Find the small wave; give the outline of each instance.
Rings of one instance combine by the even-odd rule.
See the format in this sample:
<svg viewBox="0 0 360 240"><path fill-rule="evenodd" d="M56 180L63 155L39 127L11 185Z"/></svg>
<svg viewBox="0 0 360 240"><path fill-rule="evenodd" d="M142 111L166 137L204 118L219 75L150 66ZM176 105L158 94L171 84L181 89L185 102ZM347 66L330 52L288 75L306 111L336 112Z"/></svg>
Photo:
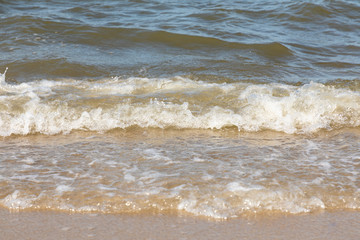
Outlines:
<svg viewBox="0 0 360 240"><path fill-rule="evenodd" d="M313 3L304 2L300 3L293 3L290 8L291 9L296 13L300 15L313 18L314 17L328 17L331 15L332 11L332 10L327 7L326 4L319 4Z"/></svg>
<svg viewBox="0 0 360 240"><path fill-rule="evenodd" d="M246 131L255 132L265 130L273 130L290 134L299 133L312 133L323 129L330 130L346 127L358 127L360 123L360 95L357 89L340 88L330 85L313 83L297 86L282 84L226 83L212 83L180 77L172 78L116 78L93 81L67 79L55 81L43 80L14 85L8 84L3 80L0 87L0 136L8 136L14 134L24 135L37 133L50 134L68 133L74 130L97 131L106 131L117 128L126 128L134 126L145 128L212 129L220 129L230 127L235 127L240 131ZM1 78L5 79L5 74L1 74Z"/></svg>
<svg viewBox="0 0 360 240"><path fill-rule="evenodd" d="M264 44L258 44L254 45L254 49L261 55L265 56L265 57L274 59L275 58L279 58L292 56L292 51L284 45L280 43L276 42L272 43Z"/></svg>
<svg viewBox="0 0 360 240"><path fill-rule="evenodd" d="M89 64L81 64L76 62L72 62L65 58L48 58L46 59L35 59L18 61L12 62L9 66L18 70L17 74L15 75L21 79L27 79L27 75L34 75L33 78L37 77L39 72L43 75L52 77L52 76L56 77L61 76L65 77L78 78L86 76L90 78L100 76L98 75L106 74L106 72L98 66Z"/></svg>
<svg viewBox="0 0 360 240"><path fill-rule="evenodd" d="M162 212L184 212L188 214L216 219L226 219L239 217L246 214L269 213L277 212L291 214L297 214L313 212L326 209L330 210L335 209L347 209L358 210L360 207L357 197L349 196L337 196L334 194L327 194L324 192L322 196L315 195L309 196L302 191L295 191L260 189L252 188L244 189L233 183L229 183L223 190L218 189L217 193L207 190L213 194L202 194L194 190L182 190L183 186L179 186L168 192L164 192L164 188L150 187L150 189L138 192L134 195L127 195L127 197L111 193L115 188L103 188L96 191L91 191L91 194L86 192L76 192L71 187L59 185L55 190L44 191L39 194L30 194L25 191L16 190L0 200L0 205L11 210L39 209L54 210L60 210L72 212L127 213ZM89 195L84 202L83 195Z"/></svg>
<svg viewBox="0 0 360 240"><path fill-rule="evenodd" d="M79 44L99 47L101 41L101 47L110 49L122 47L135 47L135 45L150 46L156 46L160 45L187 50L215 49L226 50L252 50L265 57L278 57L291 56L292 52L283 44L279 42L267 42L254 44L241 42L229 39L225 36L215 36L210 33L204 33L200 34L179 32L161 29L144 29L137 27L123 27L96 26L84 24L75 20L63 23L59 23L56 19L44 19L34 16L14 16L5 19L7 26L20 25L17 31L19 35L23 36L21 41L22 45L35 46L45 43L41 40L46 40L47 44L57 42L64 42L68 44ZM26 24L36 36L32 38L29 34L29 28L22 27ZM83 12L83 8L76 7L69 10ZM56 32L62 34L49 34L54 29L58 30ZM87 14L94 15L87 10Z"/></svg>

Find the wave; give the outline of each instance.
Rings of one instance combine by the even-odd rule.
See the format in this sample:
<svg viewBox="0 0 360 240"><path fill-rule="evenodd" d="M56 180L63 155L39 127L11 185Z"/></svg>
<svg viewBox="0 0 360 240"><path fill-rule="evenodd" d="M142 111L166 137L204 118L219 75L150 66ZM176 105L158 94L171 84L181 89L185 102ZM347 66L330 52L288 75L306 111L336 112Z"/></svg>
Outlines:
<svg viewBox="0 0 360 240"><path fill-rule="evenodd" d="M331 130L346 127L358 127L360 123L360 96L357 81L349 87L349 81L342 85L337 82L332 85L326 85L318 83L311 83L298 86L283 84L264 84L237 82L229 83L215 83L189 79L184 77L162 78L112 78L95 81L87 80L75 80L71 79L34 81L20 84L11 84L5 83L5 72L1 76L0 95L0 136L8 136L15 134L25 135L37 133L48 134L68 133L75 130L92 131L106 131L118 128L124 129L135 126L143 128L210 129L222 129L230 127L234 127L241 131L255 132L265 130L271 130L293 134L313 133L322 130Z"/></svg>
<svg viewBox="0 0 360 240"><path fill-rule="evenodd" d="M94 26L75 21L60 23L55 19L51 20L32 16L14 16L4 19L4 24L11 26L16 25L28 25L33 32L39 35L48 34L57 28L57 32L61 32L61 36L57 35L47 36L49 39L38 37L28 37L29 29L22 27L14 31L23 36L20 44L33 46L43 44L42 40L52 42L61 40L68 44L80 44L99 47L100 42L103 49L105 47L110 49L122 47L122 48L141 45L148 46L150 45L155 46L162 45L187 50L218 49L251 50L256 51L259 55L267 57L283 57L292 55L291 50L283 44L279 42L275 42L245 43L230 40L225 37L218 36L214 36L210 33L206 34L184 33L168 31L161 29L156 30L152 29L146 29L135 27L103 26Z"/></svg>
<svg viewBox="0 0 360 240"><path fill-rule="evenodd" d="M155 212L182 212L196 216L206 217L214 219L228 219L256 213L276 213L299 214L320 211L325 209L332 210L359 210L359 203L354 196L338 196L324 192L323 198L315 196L308 196L302 191L276 191L260 188L247 188L242 186L236 182L231 182L216 193L202 195L198 191L187 193L183 191L184 185L181 185L171 191L163 193L164 189L153 187L138 193L133 196L113 196L113 194L103 192L111 190L105 188L98 192L94 191L90 193L75 193L73 188L66 185L59 185L53 190L48 190L38 194L29 195L23 191L16 190L2 199L0 199L0 205L11 210L31 210L36 209L57 210L84 213L88 212L107 213L122 213L133 214ZM83 194L87 196L85 202Z"/></svg>

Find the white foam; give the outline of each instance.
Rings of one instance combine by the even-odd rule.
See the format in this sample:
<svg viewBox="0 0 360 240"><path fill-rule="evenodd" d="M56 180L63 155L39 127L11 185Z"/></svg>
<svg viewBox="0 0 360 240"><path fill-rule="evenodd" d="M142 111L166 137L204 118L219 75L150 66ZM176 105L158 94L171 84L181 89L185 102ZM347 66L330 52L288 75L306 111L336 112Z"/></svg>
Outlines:
<svg viewBox="0 0 360 240"><path fill-rule="evenodd" d="M253 126L271 129L288 133L303 132L313 132L322 128L329 129L333 125L340 124L348 124L352 123L353 126L359 126L358 113L353 116L346 110L354 109L359 110L359 103L360 97L358 92L353 92L349 90L337 89L325 86L321 84L311 83L298 88L290 86L281 86L288 89L290 95L281 97L273 96L273 92L275 86L263 85L255 85L249 86L246 90L241 93L239 99L248 103L248 109L246 119L253 119ZM353 121L346 122L344 118L351 118Z"/></svg>
<svg viewBox="0 0 360 240"><path fill-rule="evenodd" d="M327 171L331 169L332 167L330 163L325 161L322 161L318 164L321 166L326 170L327 170Z"/></svg>
<svg viewBox="0 0 360 240"><path fill-rule="evenodd" d="M105 79L98 82L69 80L57 81L50 81L46 80L17 85L10 85L2 81L0 85L5 92L0 99L0 136L8 136L15 133L23 135L35 133L51 134L68 133L74 130L106 131L116 128L127 128L132 126L166 128L220 129L226 127L236 127L241 131L257 131L268 129L288 133L309 133L324 129L330 130L342 127L355 127L360 126L360 96L359 92L312 83L299 87L277 84L266 84L262 85L238 83L208 83L182 78L164 79L131 78L127 79ZM285 94L278 94L280 87ZM5 79L5 73L0 77ZM209 102L209 95L213 96Z"/></svg>
<svg viewBox="0 0 360 240"><path fill-rule="evenodd" d="M0 85L4 84L5 82L6 73L8 69L7 66L3 74L0 73Z"/></svg>
<svg viewBox="0 0 360 240"><path fill-rule="evenodd" d="M163 152L161 150L153 148L149 148L151 149L146 149L142 151L143 155L148 159L161 160L166 161L168 162L172 160L169 157L165 156Z"/></svg>
<svg viewBox="0 0 360 240"><path fill-rule="evenodd" d="M201 178L202 180L207 181L214 179L214 176L213 176L209 174L204 174Z"/></svg>
<svg viewBox="0 0 360 240"><path fill-rule="evenodd" d="M198 202L194 196L190 196L189 198L183 199L180 201L177 207L178 210L181 210L186 212L191 213L197 216L204 216L213 218L218 219L225 219L228 217L225 215L223 215L219 213L215 205L219 205L217 204L214 205L210 204L202 204ZM217 199L212 202L221 201Z"/></svg>
<svg viewBox="0 0 360 240"><path fill-rule="evenodd" d="M130 173L126 173L124 176L124 180L129 183L132 182L134 182L136 178L132 175Z"/></svg>
<svg viewBox="0 0 360 240"><path fill-rule="evenodd" d="M323 178L319 177L316 178L310 182L313 184L319 185L325 180Z"/></svg>
<svg viewBox="0 0 360 240"><path fill-rule="evenodd" d="M29 208L30 208L34 205L32 203L34 199L27 196L22 197L20 192L19 190L15 190L12 194L7 195L3 200L1 200L2 205L10 209L17 210Z"/></svg>
<svg viewBox="0 0 360 240"><path fill-rule="evenodd" d="M71 186L67 185L61 185L57 186L55 190L59 193L62 194L64 192L72 191L73 189Z"/></svg>
<svg viewBox="0 0 360 240"><path fill-rule="evenodd" d="M206 160L202 158L195 156L192 160L195 162L205 162Z"/></svg>
<svg viewBox="0 0 360 240"><path fill-rule="evenodd" d="M33 165L35 162L35 160L29 157L26 158L21 161L29 165Z"/></svg>
<svg viewBox="0 0 360 240"><path fill-rule="evenodd" d="M227 214L222 214L217 208L210 205L204 205L198 206L196 203L196 201L186 200L182 200L178 206L178 210L182 210L193 214L197 216L203 216L212 218L217 219L226 219L228 218ZM221 201L222 202L218 204L220 204L223 202Z"/></svg>
<svg viewBox="0 0 360 240"><path fill-rule="evenodd" d="M259 186L249 187L245 187L240 184L241 183L235 182L230 182L232 183L228 183L226 187L229 191L237 193L238 192L246 192L254 190L259 190L263 188Z"/></svg>

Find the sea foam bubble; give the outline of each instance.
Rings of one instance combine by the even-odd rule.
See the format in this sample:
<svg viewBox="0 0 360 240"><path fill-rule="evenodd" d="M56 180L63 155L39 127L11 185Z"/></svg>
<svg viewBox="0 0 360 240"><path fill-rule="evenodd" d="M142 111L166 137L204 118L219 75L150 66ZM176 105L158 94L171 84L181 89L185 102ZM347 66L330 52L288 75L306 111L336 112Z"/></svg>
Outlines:
<svg viewBox="0 0 360 240"><path fill-rule="evenodd" d="M297 133L311 133L323 129L329 130L345 127L358 127L360 123L360 92L344 88L337 88L318 83L311 83L300 86L281 84L221 83L209 83L180 77L161 79L137 78L119 79L105 79L97 81L83 81L67 79L54 81L46 80L30 82L17 85L12 85L1 81L2 93L0 99L0 136L7 136L14 134L26 135L35 133L50 134L68 133L74 130L97 131L106 131L117 128L125 128L136 126L144 128L219 129L229 127L234 127L241 131L247 131L254 132L264 130L273 130L290 134Z"/></svg>

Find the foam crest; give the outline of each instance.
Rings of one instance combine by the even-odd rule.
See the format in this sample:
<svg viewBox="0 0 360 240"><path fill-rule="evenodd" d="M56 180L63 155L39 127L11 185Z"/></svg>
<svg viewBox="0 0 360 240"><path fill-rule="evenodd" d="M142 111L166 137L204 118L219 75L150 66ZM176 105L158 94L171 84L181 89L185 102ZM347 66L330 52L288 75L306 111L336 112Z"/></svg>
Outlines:
<svg viewBox="0 0 360 240"><path fill-rule="evenodd" d="M123 196L124 192L119 191L115 188L104 187L99 187L99 191L77 192L78 190L65 185L60 185L53 191L43 191L37 196L29 194L23 191L16 190L12 193L0 200L0 205L12 210L37 209L45 209L62 210L74 212L132 213L139 213L151 211L175 211L189 213L195 216L201 216L216 219L222 219L235 218L247 214L271 212L277 212L295 214L314 212L326 209L360 209L359 201L353 196L336 196L336 194L326 194L326 192L313 195L306 194L303 190L276 190L255 188L251 190L247 189L240 189L237 187L232 191L228 189L221 191L218 185L219 191L213 191L212 186L209 193L204 193L201 188L190 188L184 185L173 189L170 193L164 188L153 186L147 189L143 188L133 193L127 192L126 197ZM83 196L92 194L86 201L80 200ZM149 185L145 180L143 184Z"/></svg>
<svg viewBox="0 0 360 240"><path fill-rule="evenodd" d="M32 202L36 199L25 195L21 195L20 191L16 190L13 193L5 197L1 202L4 206L8 207L9 209L16 210L31 208L33 206Z"/></svg>
<svg viewBox="0 0 360 240"><path fill-rule="evenodd" d="M2 75L0 72L0 84L5 83L5 79L6 73L8 69L7 67Z"/></svg>
<svg viewBox="0 0 360 240"><path fill-rule="evenodd" d="M276 85L271 86L265 85L256 85L250 86L240 94L239 99L249 104L245 108L246 123L250 122L254 123L244 125L244 129L253 130L262 129L268 129L290 133L314 132L321 129L335 129L341 127L354 127L359 126L360 97L359 93L344 89L338 89L320 84L312 83L299 87ZM279 90L281 94L278 94Z"/></svg>
<svg viewBox="0 0 360 240"><path fill-rule="evenodd" d="M229 127L236 127L240 131L248 131L253 132L265 130L273 130L291 134L296 133L311 133L323 129L330 130L345 127L358 127L360 123L360 96L359 92L316 83L307 84L299 87L282 84L209 83L180 77L162 79L134 78L122 79L118 78L106 79L95 82L91 81L65 80L53 81L45 80L14 85L1 82L1 86L4 92L0 98L0 136L8 136L15 133L23 135L37 133L49 134L68 133L74 130L105 131L117 128L127 128L133 126L138 126L143 128L218 129Z"/></svg>

